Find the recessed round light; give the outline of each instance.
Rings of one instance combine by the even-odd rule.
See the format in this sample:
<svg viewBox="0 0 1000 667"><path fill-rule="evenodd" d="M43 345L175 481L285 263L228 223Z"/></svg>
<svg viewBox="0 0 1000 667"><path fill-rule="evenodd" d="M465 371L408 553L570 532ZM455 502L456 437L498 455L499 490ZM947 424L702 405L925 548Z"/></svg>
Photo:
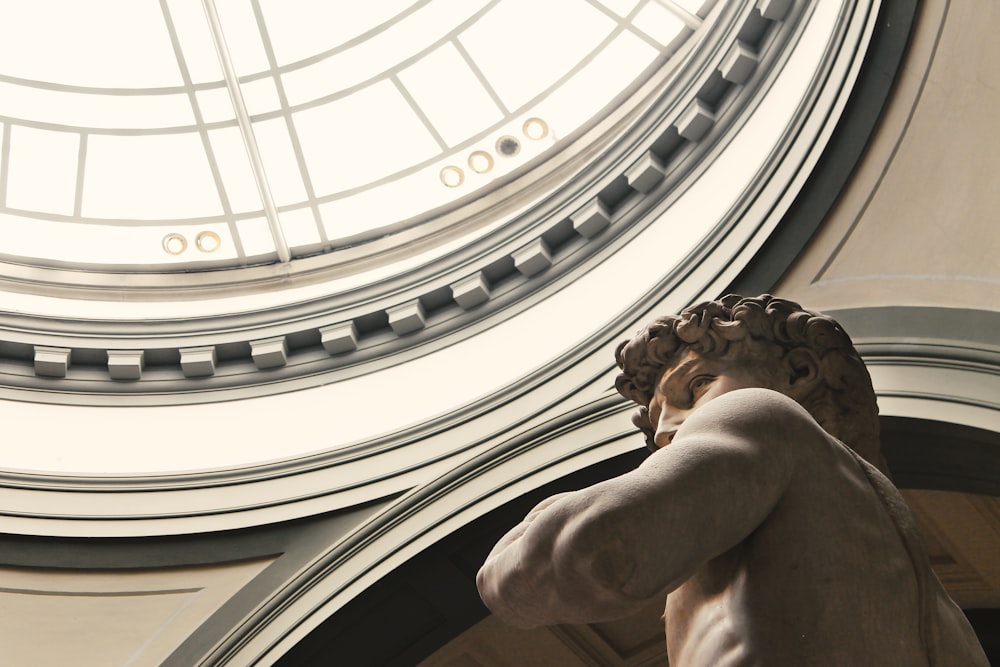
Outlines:
<svg viewBox="0 0 1000 667"><path fill-rule="evenodd" d="M520 141L516 138L510 135L506 135L499 138L496 143L496 147L497 153L506 157L513 157L519 153L521 146Z"/></svg>
<svg viewBox="0 0 1000 667"><path fill-rule="evenodd" d="M448 187L454 188L462 184L464 180L464 172L459 168L455 166L447 166L441 170L440 175L441 181Z"/></svg>
<svg viewBox="0 0 1000 667"><path fill-rule="evenodd" d="M468 163L471 169L477 173L487 173L493 166L493 159L486 151L476 151L469 155Z"/></svg>
<svg viewBox="0 0 1000 667"><path fill-rule="evenodd" d="M547 124L541 118L530 118L524 122L522 130L523 128L524 135L533 140L539 140L547 136L549 130Z"/></svg>
<svg viewBox="0 0 1000 667"><path fill-rule="evenodd" d="M178 255L184 252L187 247L187 242L184 236L176 233L172 233L167 235L163 238L162 245L165 251L169 254L174 255Z"/></svg>
<svg viewBox="0 0 1000 667"><path fill-rule="evenodd" d="M199 233L196 239L196 245L199 250L206 253L216 252L221 245L221 239L217 233L210 231L204 231Z"/></svg>

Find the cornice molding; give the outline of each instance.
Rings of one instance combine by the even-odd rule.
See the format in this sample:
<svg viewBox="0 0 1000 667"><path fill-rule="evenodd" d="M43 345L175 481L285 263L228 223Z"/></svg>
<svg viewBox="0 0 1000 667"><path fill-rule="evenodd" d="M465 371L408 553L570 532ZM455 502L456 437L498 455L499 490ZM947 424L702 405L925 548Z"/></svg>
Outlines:
<svg viewBox="0 0 1000 667"><path fill-rule="evenodd" d="M872 377L882 414L889 418L929 420L1000 433L1000 344L995 333L1000 325L1000 312L980 309L924 306L872 306L828 311L850 334Z"/></svg>

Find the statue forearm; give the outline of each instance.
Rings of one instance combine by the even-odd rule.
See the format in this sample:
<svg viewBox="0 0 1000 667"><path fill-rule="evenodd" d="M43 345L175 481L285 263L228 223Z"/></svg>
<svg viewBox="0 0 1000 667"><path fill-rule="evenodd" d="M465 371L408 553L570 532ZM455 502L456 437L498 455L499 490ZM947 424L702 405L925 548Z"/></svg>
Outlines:
<svg viewBox="0 0 1000 667"><path fill-rule="evenodd" d="M633 568L629 554L609 524L613 514L599 507L601 494L589 490L552 497L538 506L497 544L478 573L477 582L483 601L500 618L511 625L529 627L547 624L601 620L620 616L636 608L638 601L629 597L624 590L625 577Z"/></svg>
<svg viewBox="0 0 1000 667"><path fill-rule="evenodd" d="M544 624L549 620L540 599L540 590L535 582L545 579L545 572L540 572L538 567L526 567L520 536L516 536L501 550L494 549L478 573L477 582L481 597L489 609L507 624L526 628Z"/></svg>

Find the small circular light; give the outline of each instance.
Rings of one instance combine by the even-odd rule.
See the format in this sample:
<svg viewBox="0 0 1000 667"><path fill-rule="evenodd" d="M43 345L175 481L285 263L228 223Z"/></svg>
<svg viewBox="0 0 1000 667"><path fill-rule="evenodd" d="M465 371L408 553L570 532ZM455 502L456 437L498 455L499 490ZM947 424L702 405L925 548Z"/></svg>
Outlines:
<svg viewBox="0 0 1000 667"><path fill-rule="evenodd" d="M462 184L464 180L464 172L459 168L455 166L447 166L441 170L440 175L441 181L448 187L454 188Z"/></svg>
<svg viewBox="0 0 1000 667"><path fill-rule="evenodd" d="M472 170L480 174L488 172L493 166L493 159L486 151L475 151L469 156L468 163Z"/></svg>
<svg viewBox="0 0 1000 667"><path fill-rule="evenodd" d="M178 255L184 252L187 247L187 242L184 236L176 233L172 233L167 235L163 238L162 245L165 251L172 255Z"/></svg>
<svg viewBox="0 0 1000 667"><path fill-rule="evenodd" d="M221 245L221 239L217 233L210 231L202 231L196 238L196 245L199 250L206 253L216 252Z"/></svg>
<svg viewBox="0 0 1000 667"><path fill-rule="evenodd" d="M514 137L509 135L506 135L499 138L496 143L496 147L497 153L506 157L513 157L519 153L521 146L519 140Z"/></svg>
<svg viewBox="0 0 1000 667"><path fill-rule="evenodd" d="M530 118L524 122L523 129L524 135L533 140L539 140L547 136L549 130L547 125L541 118Z"/></svg>

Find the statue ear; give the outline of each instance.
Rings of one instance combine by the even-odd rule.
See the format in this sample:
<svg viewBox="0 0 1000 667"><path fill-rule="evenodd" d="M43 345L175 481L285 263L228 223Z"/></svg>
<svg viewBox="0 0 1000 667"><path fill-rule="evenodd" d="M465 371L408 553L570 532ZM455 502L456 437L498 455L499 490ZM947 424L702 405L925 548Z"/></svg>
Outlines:
<svg viewBox="0 0 1000 667"><path fill-rule="evenodd" d="M785 357L786 367L789 373L788 380L793 390L809 393L822 379L820 375L820 361L818 356L812 349L801 347L789 351Z"/></svg>

